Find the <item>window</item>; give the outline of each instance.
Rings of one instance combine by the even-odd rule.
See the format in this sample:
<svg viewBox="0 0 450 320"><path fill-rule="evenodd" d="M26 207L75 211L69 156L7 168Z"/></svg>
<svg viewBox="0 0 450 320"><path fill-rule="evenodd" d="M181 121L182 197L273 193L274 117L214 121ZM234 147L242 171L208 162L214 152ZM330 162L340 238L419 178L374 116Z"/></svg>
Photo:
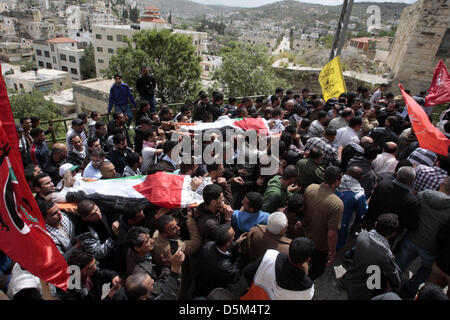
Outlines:
<svg viewBox="0 0 450 320"><path fill-rule="evenodd" d="M60 60L62 61L66 61L67 59L66 55L64 54L60 54Z"/></svg>
<svg viewBox="0 0 450 320"><path fill-rule="evenodd" d="M17 92L18 88L17 85L18 84L14 83L14 88Z"/></svg>
<svg viewBox="0 0 450 320"><path fill-rule="evenodd" d="M69 56L69 60L71 63L75 63L76 61L76 60L75 56Z"/></svg>
<svg viewBox="0 0 450 320"><path fill-rule="evenodd" d="M59 85L62 87L63 86L63 82L59 82Z"/></svg>
<svg viewBox="0 0 450 320"><path fill-rule="evenodd" d="M108 48L108 53L113 54L114 54L114 49L110 48Z"/></svg>
<svg viewBox="0 0 450 320"><path fill-rule="evenodd" d="M42 61L38 61L38 66L40 67L44 67L44 62Z"/></svg>
<svg viewBox="0 0 450 320"><path fill-rule="evenodd" d="M75 75L77 75L78 74L77 69L73 68L71 68L71 73Z"/></svg>
<svg viewBox="0 0 450 320"><path fill-rule="evenodd" d="M68 72L68 67L64 66L62 66L62 71L64 71Z"/></svg>
<svg viewBox="0 0 450 320"><path fill-rule="evenodd" d="M102 63L103 65L104 61L103 59L102 59L98 59L98 63Z"/></svg>
<svg viewBox="0 0 450 320"><path fill-rule="evenodd" d="M437 57L444 58L450 58L450 28L447 28L446 33L445 33L439 48L436 54Z"/></svg>
<svg viewBox="0 0 450 320"><path fill-rule="evenodd" d="M24 87L22 83L20 83L19 86L21 89L24 89Z"/></svg>
<svg viewBox="0 0 450 320"><path fill-rule="evenodd" d="M102 39L102 35L100 34L96 34L96 39Z"/></svg>
<svg viewBox="0 0 450 320"><path fill-rule="evenodd" d="M44 51L44 56L48 58L50 57L50 52L48 51Z"/></svg>
<svg viewBox="0 0 450 320"><path fill-rule="evenodd" d="M58 63L56 62L56 58L54 55L52 58L54 64Z"/></svg>
<svg viewBox="0 0 450 320"><path fill-rule="evenodd" d="M42 50L38 49L37 48L36 53L38 56L42 56Z"/></svg>
<svg viewBox="0 0 450 320"><path fill-rule="evenodd" d="M109 41L113 41L113 36L111 35L107 35L107 40Z"/></svg>
<svg viewBox="0 0 450 320"><path fill-rule="evenodd" d="M55 48L53 44L51 44L50 47L51 47L51 51L54 52L55 50Z"/></svg>
<svg viewBox="0 0 450 320"><path fill-rule="evenodd" d="M122 35L117 35L116 38L118 42L122 42L123 40L123 39Z"/></svg>
<svg viewBox="0 0 450 320"><path fill-rule="evenodd" d="M101 47L97 47L97 52L103 52L103 48Z"/></svg>
<svg viewBox="0 0 450 320"><path fill-rule="evenodd" d="M52 64L50 63L46 63L46 68L48 69L52 69Z"/></svg>

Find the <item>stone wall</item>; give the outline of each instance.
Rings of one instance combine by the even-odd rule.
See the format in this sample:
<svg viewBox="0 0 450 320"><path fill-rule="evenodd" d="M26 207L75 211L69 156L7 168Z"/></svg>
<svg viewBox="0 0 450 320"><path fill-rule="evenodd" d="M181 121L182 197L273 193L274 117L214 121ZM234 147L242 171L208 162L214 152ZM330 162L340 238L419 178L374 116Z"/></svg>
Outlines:
<svg viewBox="0 0 450 320"><path fill-rule="evenodd" d="M397 85L400 81L406 89L407 88L411 90L413 94L417 94L419 91L428 89L431 83L434 69L440 59L443 59L448 67L450 63L450 58L437 57L436 55L441 44L445 33L450 24L450 4L448 0L419 0L419 1L404 9L395 37L392 49L386 60L386 64L393 73L393 85L391 89L394 93L400 93Z"/></svg>

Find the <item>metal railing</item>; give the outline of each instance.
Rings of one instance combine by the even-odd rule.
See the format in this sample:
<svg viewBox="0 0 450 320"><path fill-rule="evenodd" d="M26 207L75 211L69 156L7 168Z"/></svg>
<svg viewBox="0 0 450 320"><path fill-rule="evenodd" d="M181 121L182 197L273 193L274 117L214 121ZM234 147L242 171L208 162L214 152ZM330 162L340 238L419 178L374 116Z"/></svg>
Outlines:
<svg viewBox="0 0 450 320"><path fill-rule="evenodd" d="M76 116L72 117L68 117L59 119L53 119L46 121L41 121L41 125L45 125L55 127L58 123L62 123L64 127L64 132L67 133L69 129L70 124L68 125L72 120L76 118ZM58 137L54 129L51 133L51 143L53 144L59 142L66 142L66 136L62 137ZM178 113L180 109L185 103L173 103L171 104L164 104L173 109L174 113ZM101 118L106 119L105 123L108 124L110 120L113 116L113 113L105 113L100 115ZM246 96L253 99L261 97L267 97L264 95L257 95L255 96ZM137 109L133 108L131 110L134 116L136 115ZM241 101L244 97L236 97L237 101ZM225 98L224 101L229 99Z"/></svg>

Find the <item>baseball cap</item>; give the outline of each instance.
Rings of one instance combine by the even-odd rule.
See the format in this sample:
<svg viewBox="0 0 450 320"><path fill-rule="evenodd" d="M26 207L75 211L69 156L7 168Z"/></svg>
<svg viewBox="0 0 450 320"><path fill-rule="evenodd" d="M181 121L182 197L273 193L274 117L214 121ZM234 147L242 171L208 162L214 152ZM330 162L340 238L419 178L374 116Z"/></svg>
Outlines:
<svg viewBox="0 0 450 320"><path fill-rule="evenodd" d="M68 170L73 171L79 168L79 166L68 163L64 164L59 167L59 174L62 178L64 175Z"/></svg>

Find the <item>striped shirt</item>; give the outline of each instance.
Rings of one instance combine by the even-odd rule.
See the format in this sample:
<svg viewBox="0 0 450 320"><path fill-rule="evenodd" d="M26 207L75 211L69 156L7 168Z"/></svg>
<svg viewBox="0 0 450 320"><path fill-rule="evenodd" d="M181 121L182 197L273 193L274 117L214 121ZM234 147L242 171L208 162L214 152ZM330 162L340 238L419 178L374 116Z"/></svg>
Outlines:
<svg viewBox="0 0 450 320"><path fill-rule="evenodd" d="M417 148L409 155L407 159L414 165L419 166L419 165L423 165L431 167L433 166L437 156L435 152L421 148Z"/></svg>

